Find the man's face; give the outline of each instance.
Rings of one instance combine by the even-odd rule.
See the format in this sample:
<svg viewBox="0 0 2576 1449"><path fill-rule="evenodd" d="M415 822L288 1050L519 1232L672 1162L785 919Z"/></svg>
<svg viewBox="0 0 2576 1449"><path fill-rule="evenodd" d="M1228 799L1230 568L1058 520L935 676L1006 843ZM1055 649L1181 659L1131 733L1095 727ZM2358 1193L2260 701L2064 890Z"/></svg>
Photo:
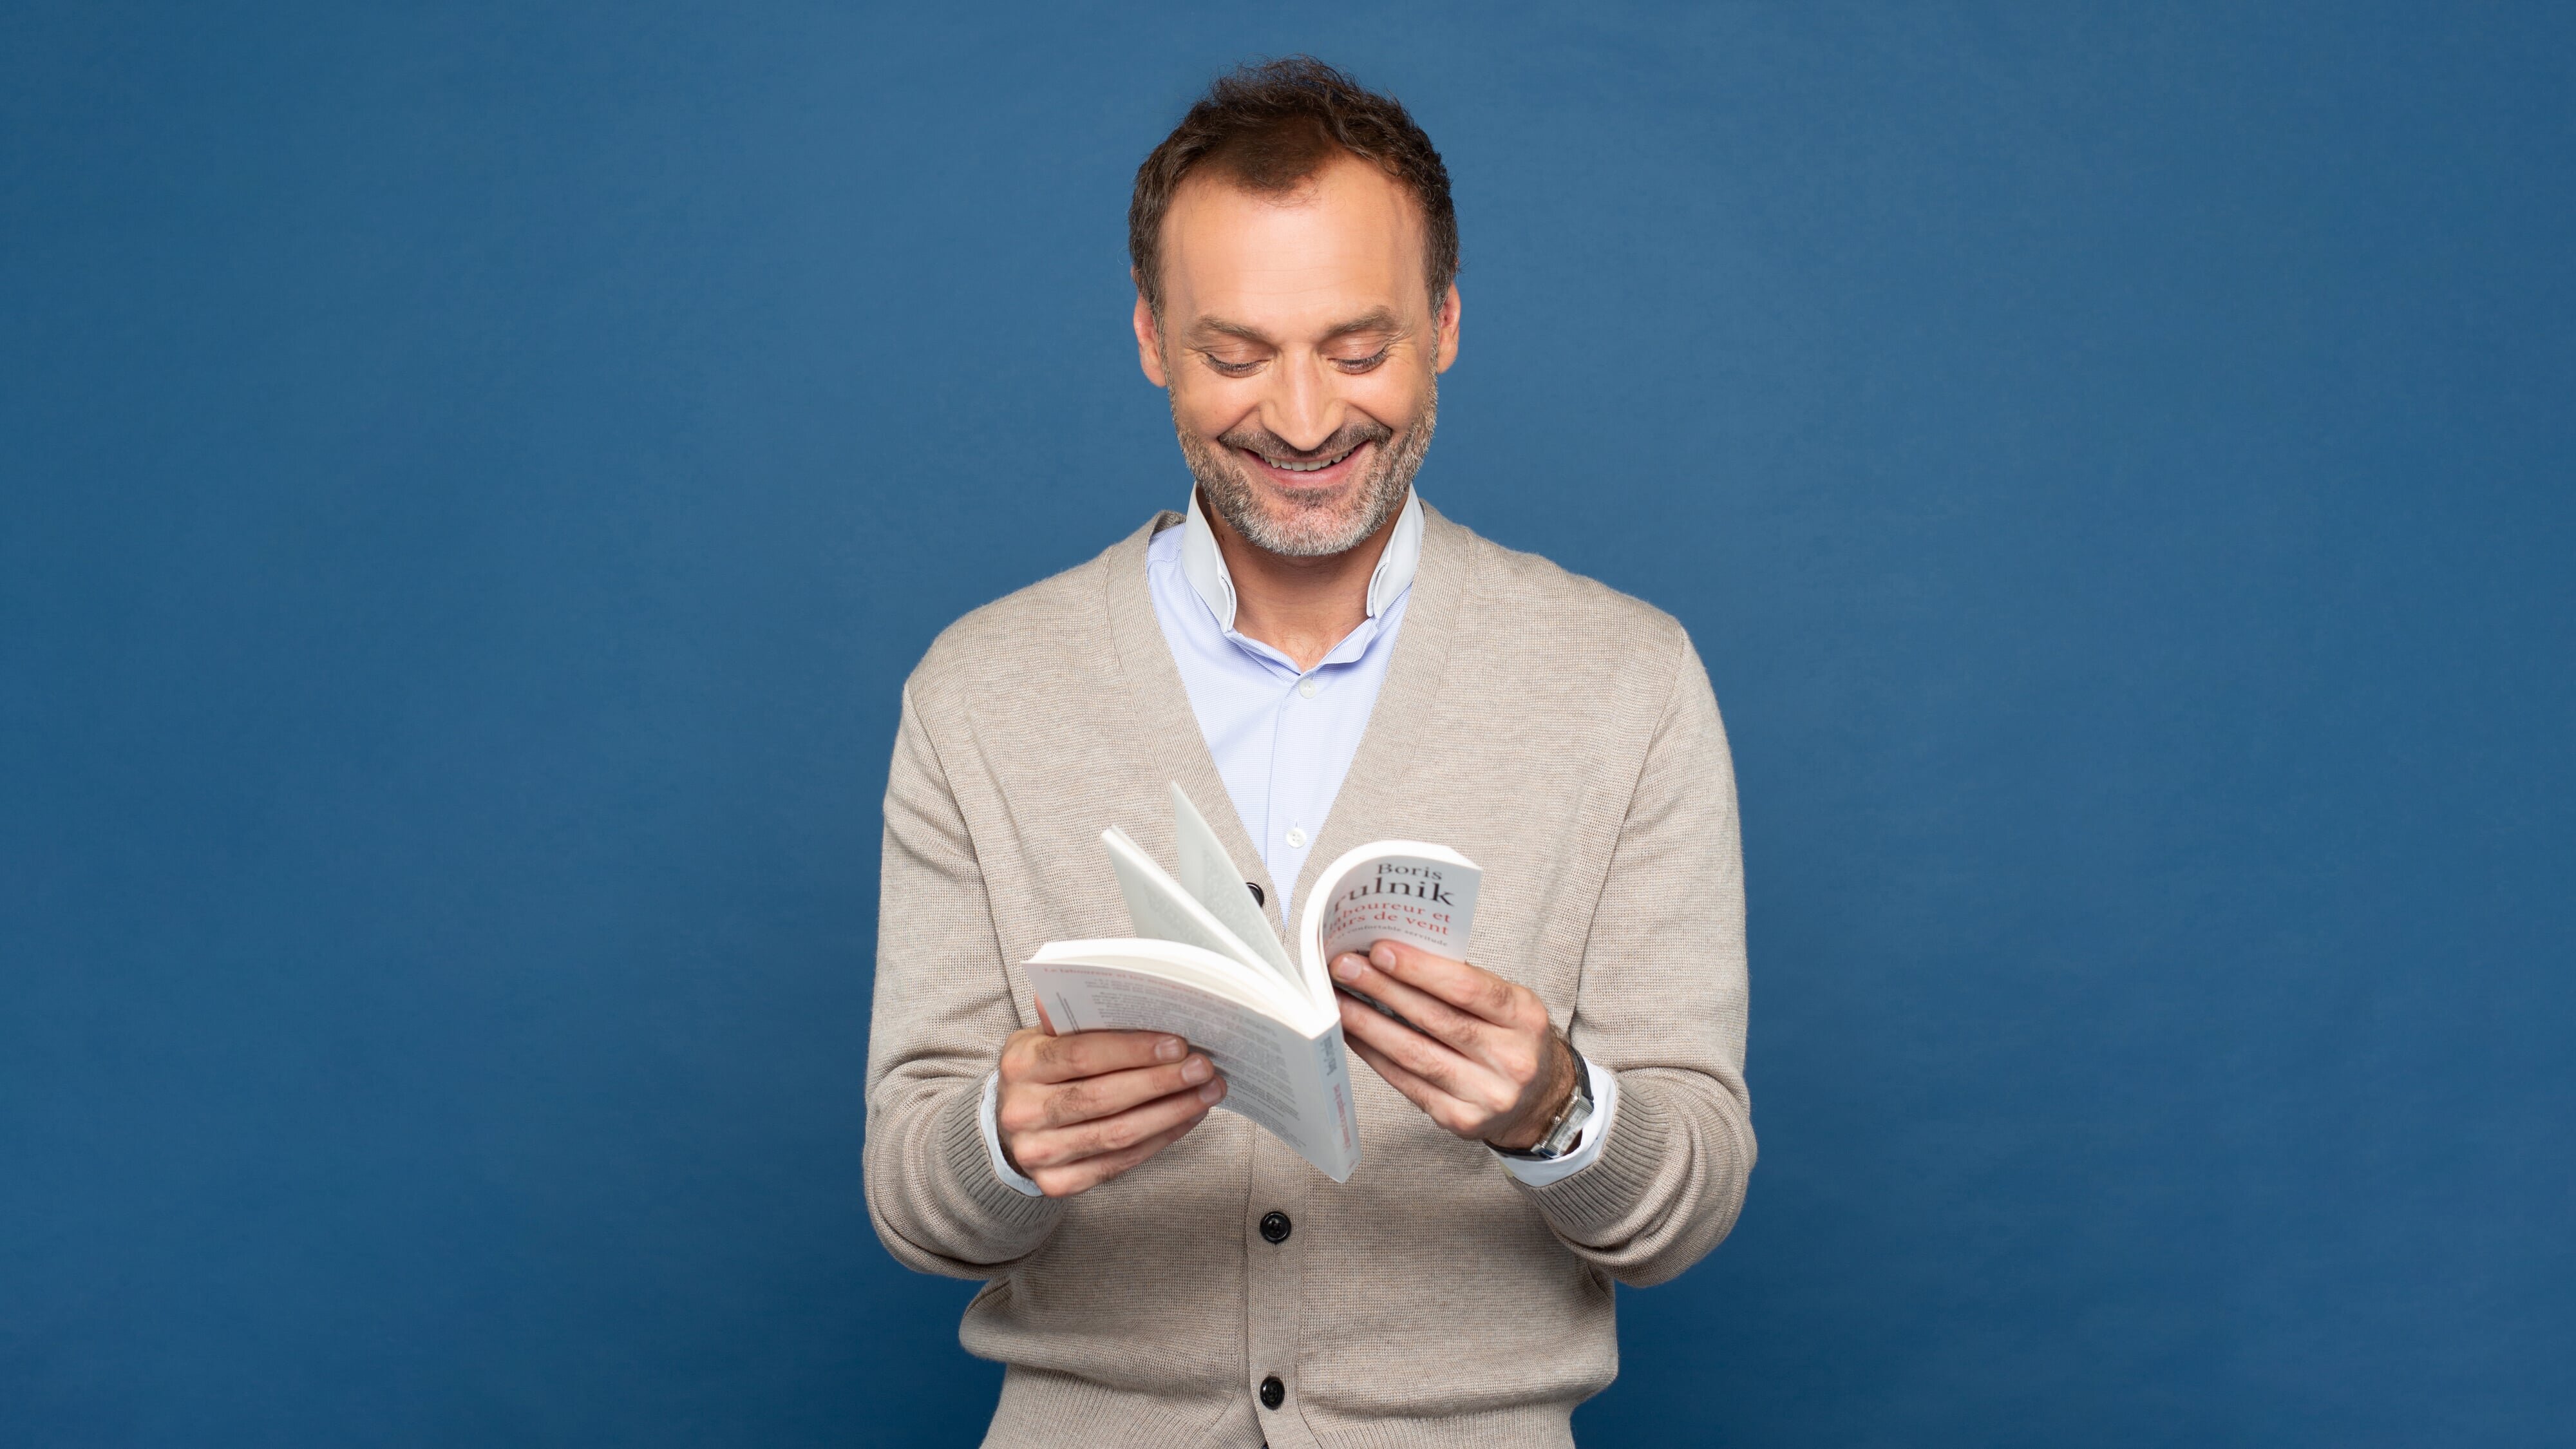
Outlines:
<svg viewBox="0 0 2576 1449"><path fill-rule="evenodd" d="M1434 431L1437 374L1451 365L1457 350L1459 299L1452 285L1436 320L1425 288L1425 233L1418 207L1403 187L1370 164L1344 154L1288 196L1260 196L1200 174L1183 181L1162 224L1163 314L1159 324L1140 297L1133 317L1144 372L1168 393L1182 452L1209 502L1237 533L1274 554L1311 557L1343 552L1373 535L1400 505Z"/></svg>

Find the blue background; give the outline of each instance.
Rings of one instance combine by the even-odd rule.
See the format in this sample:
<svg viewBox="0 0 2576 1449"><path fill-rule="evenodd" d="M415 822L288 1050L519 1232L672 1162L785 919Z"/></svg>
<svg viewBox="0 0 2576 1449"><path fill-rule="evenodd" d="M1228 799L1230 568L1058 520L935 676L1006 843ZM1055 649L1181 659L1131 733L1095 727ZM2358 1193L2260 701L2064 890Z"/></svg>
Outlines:
<svg viewBox="0 0 2576 1449"><path fill-rule="evenodd" d="M902 673L954 615L1094 552L1186 487L1160 400L1134 370L1121 230L1131 168L1222 63L1309 48L1406 98L1449 157L1465 236L1465 343L1423 489L1455 517L1673 610L1706 654L1739 753L1756 958L1751 1070L1764 1157L1736 1235L1681 1282L1623 1298L1624 1377L1577 1420L1600 1445L2542 1445L2576 1418L2576 1086L2571 1086L2576 392L2576 22L2552 5L1434 7L1287 22L1276 7L232 7L17 3L0 18L0 1439L14 1445L968 1445L998 1378L953 1343L965 1287L900 1272L867 1229L858 1174L880 791Z"/></svg>

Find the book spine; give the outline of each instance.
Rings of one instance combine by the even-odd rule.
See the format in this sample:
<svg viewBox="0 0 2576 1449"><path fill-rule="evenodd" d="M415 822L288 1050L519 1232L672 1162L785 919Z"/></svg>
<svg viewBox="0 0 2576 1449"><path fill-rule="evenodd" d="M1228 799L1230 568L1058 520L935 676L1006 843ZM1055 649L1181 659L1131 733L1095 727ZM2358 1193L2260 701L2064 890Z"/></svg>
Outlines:
<svg viewBox="0 0 2576 1449"><path fill-rule="evenodd" d="M1348 1053L1338 1021L1316 1040L1317 1075L1322 1098L1316 1135L1324 1158L1314 1164L1337 1183L1346 1181L1360 1158L1358 1126L1348 1067Z"/></svg>

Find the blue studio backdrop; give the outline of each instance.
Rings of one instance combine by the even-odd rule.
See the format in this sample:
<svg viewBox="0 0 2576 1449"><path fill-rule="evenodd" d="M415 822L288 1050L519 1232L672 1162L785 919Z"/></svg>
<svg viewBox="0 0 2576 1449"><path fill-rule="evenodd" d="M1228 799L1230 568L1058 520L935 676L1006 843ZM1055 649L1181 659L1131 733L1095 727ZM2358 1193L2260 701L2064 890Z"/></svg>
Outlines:
<svg viewBox="0 0 2576 1449"><path fill-rule="evenodd" d="M1451 161L1464 233L1465 340L1422 489L1456 518L1677 613L1708 660L1739 756L1755 954L1751 1076L1763 1157L1734 1237L1678 1283L1622 1296L1623 1378L1576 1419L1590 1445L2345 1446L2561 1444L2576 1410L2574 832L2576 28L2565 5L1354 6L1304 19L1238 5L154 6L20 1L0 12L0 1442L13 1446L971 1445L998 1383L953 1337L967 1286L904 1274L870 1234L858 1181L880 795L902 674L950 618L1095 552L1186 489L1162 403L1134 368L1122 228L1131 170L1217 68L1308 49L1407 99Z"/></svg>

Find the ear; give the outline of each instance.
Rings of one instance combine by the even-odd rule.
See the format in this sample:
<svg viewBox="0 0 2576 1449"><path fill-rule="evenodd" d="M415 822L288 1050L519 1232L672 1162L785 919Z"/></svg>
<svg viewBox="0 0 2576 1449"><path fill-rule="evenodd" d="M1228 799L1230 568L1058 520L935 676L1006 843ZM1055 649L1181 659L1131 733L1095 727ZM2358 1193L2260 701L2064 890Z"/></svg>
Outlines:
<svg viewBox="0 0 2576 1449"><path fill-rule="evenodd" d="M1459 345L1461 300L1459 291L1453 280L1447 290L1436 328L1435 372L1445 372L1455 360Z"/></svg>
<svg viewBox="0 0 2576 1449"><path fill-rule="evenodd" d="M1157 388L1167 388L1169 384L1163 361L1159 323L1140 289L1133 312L1132 323L1139 351L1140 367L1148 381Z"/></svg>

